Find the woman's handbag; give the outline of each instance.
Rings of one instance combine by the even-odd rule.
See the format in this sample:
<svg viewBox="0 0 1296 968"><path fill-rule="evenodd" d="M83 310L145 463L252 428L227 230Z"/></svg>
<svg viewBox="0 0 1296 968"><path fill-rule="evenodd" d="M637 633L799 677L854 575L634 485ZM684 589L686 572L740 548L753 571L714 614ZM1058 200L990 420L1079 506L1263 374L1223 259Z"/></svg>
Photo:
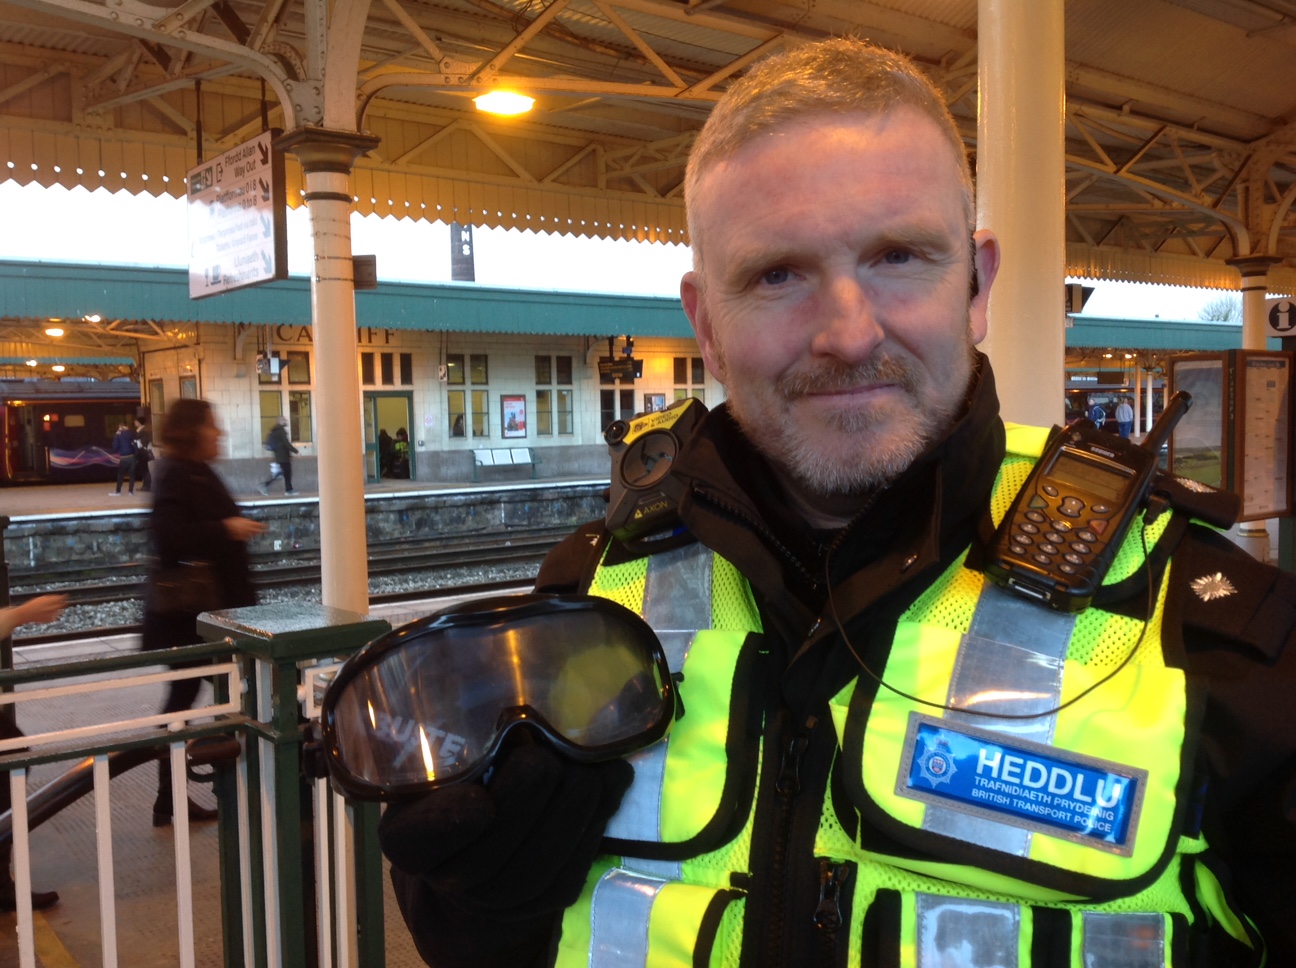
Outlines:
<svg viewBox="0 0 1296 968"><path fill-rule="evenodd" d="M221 588L211 564L203 561L184 561L171 566L155 565L151 580L151 610L165 614L195 614L222 608Z"/></svg>

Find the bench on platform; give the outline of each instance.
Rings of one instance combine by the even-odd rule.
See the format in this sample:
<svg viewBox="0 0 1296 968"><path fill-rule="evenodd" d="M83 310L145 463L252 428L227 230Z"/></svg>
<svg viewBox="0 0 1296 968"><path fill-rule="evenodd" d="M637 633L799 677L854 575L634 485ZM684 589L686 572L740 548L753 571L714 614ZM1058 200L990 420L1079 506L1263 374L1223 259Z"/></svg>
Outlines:
<svg viewBox="0 0 1296 968"><path fill-rule="evenodd" d="M536 477L536 467L538 460L531 447L511 447L507 448L486 448L473 450L473 480L478 481L479 468L486 467L515 466L530 466L532 480Z"/></svg>

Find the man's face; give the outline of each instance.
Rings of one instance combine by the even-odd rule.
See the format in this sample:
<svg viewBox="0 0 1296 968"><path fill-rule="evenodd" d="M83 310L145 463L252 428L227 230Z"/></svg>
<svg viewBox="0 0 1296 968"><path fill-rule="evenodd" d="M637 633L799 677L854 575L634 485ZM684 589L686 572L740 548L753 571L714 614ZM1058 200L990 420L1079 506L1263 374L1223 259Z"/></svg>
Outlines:
<svg viewBox="0 0 1296 968"><path fill-rule="evenodd" d="M973 345L985 337L985 305L998 262L997 240L986 231L969 238L955 153L932 120L909 108L887 115L864 114L822 117L779 128L752 142L705 173L689 203L704 255L700 271L684 275L681 296L709 371L725 385L734 417L791 486L809 498L855 496L890 482L956 417L970 382ZM979 294L969 300L970 260L978 272Z"/></svg>

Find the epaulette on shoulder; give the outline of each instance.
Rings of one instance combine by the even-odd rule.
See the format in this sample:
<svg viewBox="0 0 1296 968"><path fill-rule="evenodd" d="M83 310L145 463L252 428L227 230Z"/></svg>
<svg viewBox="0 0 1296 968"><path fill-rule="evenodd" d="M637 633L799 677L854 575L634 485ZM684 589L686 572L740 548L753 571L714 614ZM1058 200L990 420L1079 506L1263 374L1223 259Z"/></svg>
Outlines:
<svg viewBox="0 0 1296 968"><path fill-rule="evenodd" d="M1192 524L1175 551L1172 566L1173 580L1167 597L1167 612L1182 622L1185 644L1188 649L1218 647L1241 649L1266 662L1274 661L1296 636L1296 577L1251 557L1222 534L1204 526Z"/></svg>

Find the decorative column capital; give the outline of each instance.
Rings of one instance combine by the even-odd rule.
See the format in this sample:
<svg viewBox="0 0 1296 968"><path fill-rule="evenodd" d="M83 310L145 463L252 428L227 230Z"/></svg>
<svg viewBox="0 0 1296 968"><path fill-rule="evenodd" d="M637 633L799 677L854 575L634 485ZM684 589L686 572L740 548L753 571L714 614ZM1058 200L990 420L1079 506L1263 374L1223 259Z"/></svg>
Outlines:
<svg viewBox="0 0 1296 968"><path fill-rule="evenodd" d="M381 144L381 139L377 136L355 132L310 126L295 129L276 138L273 143L275 147L293 154L297 157L305 174L328 172L349 175L358 159Z"/></svg>
<svg viewBox="0 0 1296 968"><path fill-rule="evenodd" d="M1237 268L1243 278L1267 275L1269 269L1284 262L1284 258L1280 256L1264 255L1252 255L1232 257L1226 260L1226 264Z"/></svg>

